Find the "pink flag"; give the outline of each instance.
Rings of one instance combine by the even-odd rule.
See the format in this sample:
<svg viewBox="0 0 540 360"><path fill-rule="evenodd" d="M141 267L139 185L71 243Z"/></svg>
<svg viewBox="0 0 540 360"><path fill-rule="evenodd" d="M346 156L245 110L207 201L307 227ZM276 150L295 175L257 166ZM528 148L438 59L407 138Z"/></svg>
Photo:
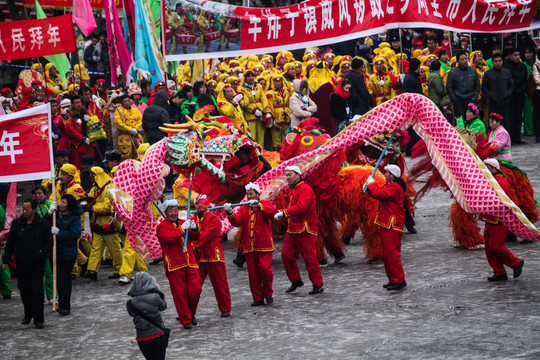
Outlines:
<svg viewBox="0 0 540 360"><path fill-rule="evenodd" d="M0 249L5 242L9 233L11 223L17 216L16 212L17 202L17 182L11 182L10 189L6 200L5 219L4 224L0 224L3 226L3 230L0 233Z"/></svg>
<svg viewBox="0 0 540 360"><path fill-rule="evenodd" d="M116 2L113 0L104 0L104 11L106 16L107 30L107 40L109 48L109 54L111 73L111 82L113 85L117 85L117 69L119 65L125 82L126 81L126 77L129 73L129 69L133 62L133 60L130 54L124 39L122 28L116 7Z"/></svg>
<svg viewBox="0 0 540 360"><path fill-rule="evenodd" d="M72 13L73 19L86 37L97 27L89 0L73 0L73 11Z"/></svg>

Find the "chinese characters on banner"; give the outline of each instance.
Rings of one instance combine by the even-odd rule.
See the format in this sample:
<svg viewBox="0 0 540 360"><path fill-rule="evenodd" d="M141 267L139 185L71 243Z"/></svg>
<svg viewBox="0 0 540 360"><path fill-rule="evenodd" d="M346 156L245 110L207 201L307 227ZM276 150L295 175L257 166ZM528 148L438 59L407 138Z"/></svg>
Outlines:
<svg viewBox="0 0 540 360"><path fill-rule="evenodd" d="M278 8L250 8L238 7L202 0L163 1L163 34L167 61L234 56L296 49L355 39L394 28L413 28L424 27L451 30L461 32L506 32L526 30L539 27L536 0L487 1L483 0L308 0L300 4Z"/></svg>
<svg viewBox="0 0 540 360"><path fill-rule="evenodd" d="M0 61L27 58L66 53L76 51L73 23L71 15L62 15L64 16L52 17L45 19L0 22Z"/></svg>
<svg viewBox="0 0 540 360"><path fill-rule="evenodd" d="M49 111L49 105L47 104L0 117L0 183L7 182L35 180L47 178L51 178L53 166L52 151L49 145L50 143L49 128L50 124Z"/></svg>

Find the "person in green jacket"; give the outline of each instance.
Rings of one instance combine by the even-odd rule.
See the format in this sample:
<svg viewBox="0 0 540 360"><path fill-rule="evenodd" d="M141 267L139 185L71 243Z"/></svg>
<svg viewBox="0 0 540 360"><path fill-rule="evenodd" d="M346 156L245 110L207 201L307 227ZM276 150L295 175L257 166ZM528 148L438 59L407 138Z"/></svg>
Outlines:
<svg viewBox="0 0 540 360"><path fill-rule="evenodd" d="M525 91L524 95L525 99L524 103L523 122L523 128L525 136L530 136L535 134L534 117L535 117L533 103L533 99ZM530 46L525 50L525 61L523 61L527 69L527 79L531 76L532 71L532 67L536 60L534 48Z"/></svg>
<svg viewBox="0 0 540 360"><path fill-rule="evenodd" d="M51 201L47 200L48 196L47 191L45 187L41 185L36 185L32 191L33 198L37 203L36 214L43 218L44 216L48 214L51 205ZM48 261L45 261L45 276L44 285L45 293L48 303L48 304L52 304L53 294L53 273L51 261L53 259L49 258Z"/></svg>
<svg viewBox="0 0 540 360"><path fill-rule="evenodd" d="M479 110L477 106L473 103L469 103L466 110L466 117L465 122L462 117L456 117L456 123L458 127L468 130L470 130L477 134L482 134L487 140L487 134L485 126L481 119L479 117Z"/></svg>
<svg viewBox="0 0 540 360"><path fill-rule="evenodd" d="M441 64L440 62L435 61L430 64L430 72L428 78L428 98L435 103L440 110L443 111L441 104L442 99L447 95L443 80L440 74Z"/></svg>

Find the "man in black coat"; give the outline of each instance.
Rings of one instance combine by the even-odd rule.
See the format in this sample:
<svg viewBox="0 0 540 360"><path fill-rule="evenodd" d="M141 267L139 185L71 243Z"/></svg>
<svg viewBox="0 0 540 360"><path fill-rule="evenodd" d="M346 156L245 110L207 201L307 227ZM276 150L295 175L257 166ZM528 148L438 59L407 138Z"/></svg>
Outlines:
<svg viewBox="0 0 540 360"><path fill-rule="evenodd" d="M21 217L13 220L7 241L3 261L3 268L6 269L13 253L15 254L15 259L17 266L18 287L24 308L24 317L21 322L22 325L28 325L33 317L36 328L44 328L44 296L43 281L45 261L50 255L52 247L51 225L36 213L37 207L36 201L32 199L26 199L23 204Z"/></svg>
<svg viewBox="0 0 540 360"><path fill-rule="evenodd" d="M489 104L489 113L497 113L503 117L503 127L510 133L510 102L512 98L513 90L514 86L512 74L507 68L503 67L503 60L501 54L494 54L492 57L493 68L485 72L482 81L482 91Z"/></svg>
<svg viewBox="0 0 540 360"><path fill-rule="evenodd" d="M402 87L402 93L410 93L423 94L421 82L419 78L420 73L419 75L420 60L416 58L412 58L409 64L409 69L403 80Z"/></svg>
<svg viewBox="0 0 540 360"><path fill-rule="evenodd" d="M351 64L351 70L343 77L351 82L351 92L355 98L356 105L354 109L354 114L361 115L365 114L370 108L374 106L373 98L369 92L363 78L363 75L366 71L364 62L358 58L354 58Z"/></svg>
<svg viewBox="0 0 540 360"><path fill-rule="evenodd" d="M466 115L466 109L469 103L476 103L480 90L480 83L478 75L475 69L469 66L469 59L467 55L462 49L456 52L456 57L458 65L448 73L446 89L451 101L454 105L454 114L456 118L462 116L464 119Z"/></svg>
<svg viewBox="0 0 540 360"><path fill-rule="evenodd" d="M525 88L526 88L528 74L526 66L520 61L520 53L518 49L514 48L505 50L504 54L508 56L502 65L511 72L514 85L510 103L510 117L509 121L510 127L508 130L511 138L512 144L522 144L526 143L521 140L521 129L523 121L524 99Z"/></svg>
<svg viewBox="0 0 540 360"><path fill-rule="evenodd" d="M187 96L185 92L181 90L176 92L176 94L169 98L166 103L165 108L169 115L169 120L172 124L176 123L180 124L186 122L185 116L182 113L182 109L181 105L187 101Z"/></svg>
<svg viewBox="0 0 540 360"><path fill-rule="evenodd" d="M165 123L170 123L169 113L165 107L166 107L169 96L166 91L159 91L155 96L153 103L144 111L142 121L142 126L147 135L148 141L151 145L159 141L167 135L167 134L159 130L159 126L164 126Z"/></svg>

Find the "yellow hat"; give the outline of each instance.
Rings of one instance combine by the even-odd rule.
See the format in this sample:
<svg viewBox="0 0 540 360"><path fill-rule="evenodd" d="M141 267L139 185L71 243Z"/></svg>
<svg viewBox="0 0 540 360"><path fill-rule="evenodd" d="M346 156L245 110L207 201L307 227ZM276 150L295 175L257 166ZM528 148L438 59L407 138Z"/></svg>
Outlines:
<svg viewBox="0 0 540 360"><path fill-rule="evenodd" d="M42 65L41 63L35 63L31 65L31 70L37 71L38 68L43 66Z"/></svg>
<svg viewBox="0 0 540 360"><path fill-rule="evenodd" d="M73 181L77 183L80 183L80 175L78 170L76 166L72 165L73 164L66 163L65 165L64 163L60 169L60 170L73 177Z"/></svg>
<svg viewBox="0 0 540 360"><path fill-rule="evenodd" d="M412 56L414 58L418 58L423 55L423 50L419 49L417 49L413 51Z"/></svg>
<svg viewBox="0 0 540 360"><path fill-rule="evenodd" d="M91 172L95 175L95 181L97 185L101 188L108 184L111 180L111 178L104 171L101 167L96 166L91 168Z"/></svg>
<svg viewBox="0 0 540 360"><path fill-rule="evenodd" d="M137 158L140 162L143 159L146 151L149 148L150 144L148 143L143 143L138 147L137 152L138 150L138 156Z"/></svg>
<svg viewBox="0 0 540 360"><path fill-rule="evenodd" d="M83 64L75 64L73 68L73 73L77 74L78 75L84 80L89 80L90 78L88 74L86 72Z"/></svg>
<svg viewBox="0 0 540 360"><path fill-rule="evenodd" d="M295 63L291 62L286 63L283 67L283 73L286 73L289 69L294 67L296 66Z"/></svg>
<svg viewBox="0 0 540 360"><path fill-rule="evenodd" d="M119 165L117 165L113 167L110 171L109 175L112 177L113 177L117 170L118 166Z"/></svg>

